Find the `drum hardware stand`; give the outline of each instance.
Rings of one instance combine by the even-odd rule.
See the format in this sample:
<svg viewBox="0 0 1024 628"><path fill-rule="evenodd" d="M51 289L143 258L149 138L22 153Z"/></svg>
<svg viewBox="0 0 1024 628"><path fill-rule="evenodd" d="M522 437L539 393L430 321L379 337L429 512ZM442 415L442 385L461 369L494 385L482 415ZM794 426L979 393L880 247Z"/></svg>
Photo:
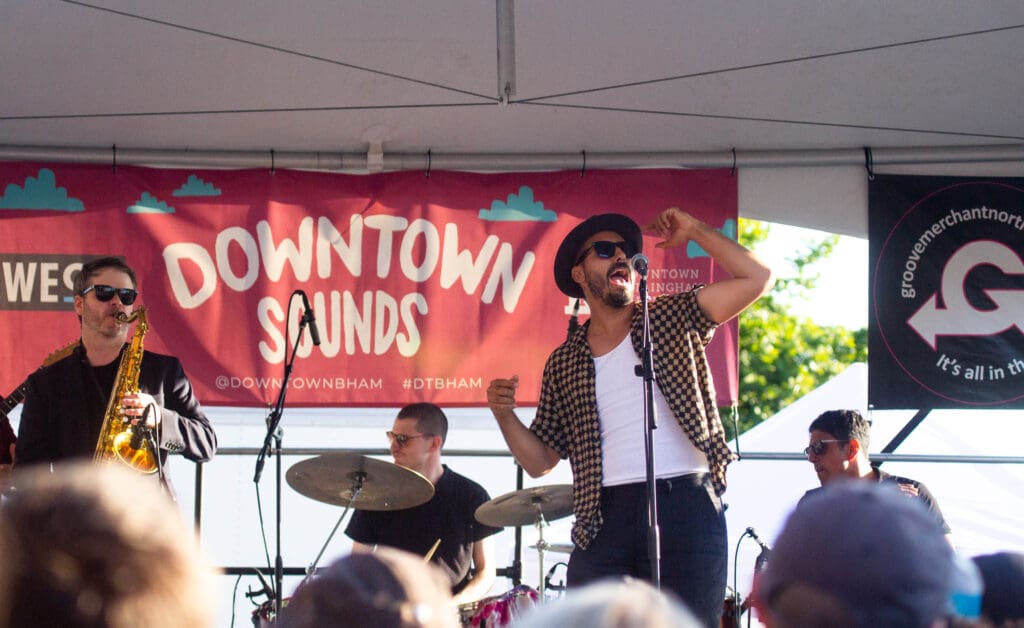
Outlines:
<svg viewBox="0 0 1024 628"><path fill-rule="evenodd" d="M363 488L363 484L367 477L367 474L362 472L353 473L352 498L349 504L344 509L341 515L334 526L316 557L308 569L307 573L302 582L304 583L310 579L315 573L318 564L327 547L333 538L345 517L351 509L351 503L357 499Z"/></svg>
<svg viewBox="0 0 1024 628"><path fill-rule="evenodd" d="M644 427L646 462L646 483L648 502L648 551L651 568L651 583L657 589L661 589L660 572L660 535L658 521L658 513L656 483L654 472L655 466L655 453L653 441L653 430L657 429L657 416L654 395L653 345L650 333L647 280L647 258L640 253L631 259L631 265L639 274L639 295L642 312L642 335L641 364L635 367L635 374L643 379L644 389Z"/></svg>
<svg viewBox="0 0 1024 628"><path fill-rule="evenodd" d="M276 550L274 569L274 587L272 592L274 600L274 621L276 625L283 603L283 561L281 552L282 478L282 432L280 425L288 385L296 354L296 350L301 340L308 321L307 315L300 318L298 330L290 359L285 360L284 375L280 391L274 407L267 419L267 432L260 452L257 458L254 481L258 488L267 455L272 453L276 455L276 497L275 512ZM271 450L271 440L275 446Z"/></svg>
<svg viewBox="0 0 1024 628"><path fill-rule="evenodd" d="M537 517L535 525L538 531L538 540L535 546L538 553L539 570L538 589L539 599L544 600L545 588L544 579L545 575L544 566L544 557L545 551L551 546L545 541L543 530L548 524L539 506L535 504L537 511Z"/></svg>

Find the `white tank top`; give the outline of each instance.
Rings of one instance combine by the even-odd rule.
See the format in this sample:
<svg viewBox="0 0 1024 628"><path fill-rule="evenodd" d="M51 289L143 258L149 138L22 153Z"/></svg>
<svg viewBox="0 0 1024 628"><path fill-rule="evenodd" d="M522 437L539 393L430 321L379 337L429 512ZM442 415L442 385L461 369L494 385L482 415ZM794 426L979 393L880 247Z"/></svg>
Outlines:
<svg viewBox="0 0 1024 628"><path fill-rule="evenodd" d="M623 341L609 353L595 358L597 408L601 431L603 486L610 486L646 481L645 437L643 422L644 387L643 379L635 375L635 368L640 362L628 334ZM655 477L661 478L708 470L707 458L690 440L672 413L661 391L655 386L654 395L658 428L654 430Z"/></svg>

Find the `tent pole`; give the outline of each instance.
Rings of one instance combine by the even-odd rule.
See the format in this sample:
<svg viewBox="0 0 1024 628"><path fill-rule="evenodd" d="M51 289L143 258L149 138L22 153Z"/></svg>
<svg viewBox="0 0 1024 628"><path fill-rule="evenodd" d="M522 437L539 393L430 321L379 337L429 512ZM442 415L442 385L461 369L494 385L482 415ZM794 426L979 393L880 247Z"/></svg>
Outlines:
<svg viewBox="0 0 1024 628"><path fill-rule="evenodd" d="M864 165L864 147L851 148L784 150L740 150L664 152L593 152L580 153L447 153L431 151L429 168L436 170L491 171L539 171L589 168L608 169L656 167L706 169L717 168L772 168ZM331 152L215 150L132 148L118 145L116 154L117 164L159 167L220 168L284 168L306 170L365 173L370 159L368 152ZM873 166L918 164L1024 162L1024 144L994 144L996 145L915 147L872 147ZM112 147L95 147L0 145L0 161L44 161L86 163L111 163ZM384 152L383 171L427 170L428 166L426 152Z"/></svg>

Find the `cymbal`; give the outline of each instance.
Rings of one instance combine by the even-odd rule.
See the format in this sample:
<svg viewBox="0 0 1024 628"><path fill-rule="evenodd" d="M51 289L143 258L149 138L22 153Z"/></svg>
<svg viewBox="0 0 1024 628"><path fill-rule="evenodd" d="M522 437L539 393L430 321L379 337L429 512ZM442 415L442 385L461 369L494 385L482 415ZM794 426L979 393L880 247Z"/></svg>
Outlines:
<svg viewBox="0 0 1024 628"><path fill-rule="evenodd" d="M541 515L549 522L569 515L573 513L571 484L535 487L507 493L482 504L475 512L476 519L481 523L495 527L518 526L537 523Z"/></svg>
<svg viewBox="0 0 1024 628"><path fill-rule="evenodd" d="M386 511L411 508L426 502L433 496L434 488L431 482L419 473L392 463L350 452L334 452L301 461L291 466L286 473L286 481L298 493L324 503L351 507L358 510Z"/></svg>

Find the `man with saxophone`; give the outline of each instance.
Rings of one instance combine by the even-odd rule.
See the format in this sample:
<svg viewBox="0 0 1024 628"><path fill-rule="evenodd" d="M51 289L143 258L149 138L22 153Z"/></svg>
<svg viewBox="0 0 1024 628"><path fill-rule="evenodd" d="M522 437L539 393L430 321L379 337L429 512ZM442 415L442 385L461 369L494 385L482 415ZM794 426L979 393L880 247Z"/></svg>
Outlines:
<svg viewBox="0 0 1024 628"><path fill-rule="evenodd" d="M137 308L136 274L118 257L105 257L86 262L73 280L74 308L81 325L81 342L69 356L41 369L29 377L19 428L15 473L30 465L85 458L105 459L100 450L111 416L136 432L129 445L139 451L156 445L160 455L150 452L155 466L162 468L169 452L177 452L196 462L209 461L216 451L216 436L195 395L177 357L143 351L141 339L145 332L144 308ZM135 316L140 320L131 344L125 344ZM110 399L116 390L121 399Z"/></svg>

